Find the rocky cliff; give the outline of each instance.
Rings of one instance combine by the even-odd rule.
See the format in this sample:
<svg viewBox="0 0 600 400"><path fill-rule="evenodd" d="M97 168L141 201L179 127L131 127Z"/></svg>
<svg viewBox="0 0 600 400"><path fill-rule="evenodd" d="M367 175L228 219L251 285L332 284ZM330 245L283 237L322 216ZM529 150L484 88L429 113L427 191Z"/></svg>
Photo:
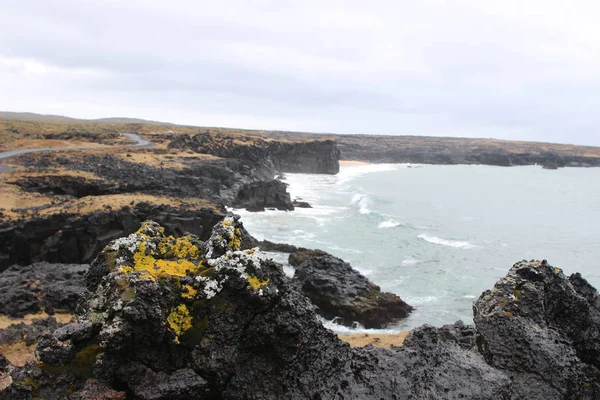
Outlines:
<svg viewBox="0 0 600 400"><path fill-rule="evenodd" d="M252 161L270 166L277 172L310 173L335 174L339 171L339 161L340 153L334 140L322 140L302 141L298 142L269 140L251 136L239 136L215 135L207 132L198 134L193 136L181 135L172 136L169 148L174 148L182 150L189 149L199 153L209 154L220 157Z"/></svg>

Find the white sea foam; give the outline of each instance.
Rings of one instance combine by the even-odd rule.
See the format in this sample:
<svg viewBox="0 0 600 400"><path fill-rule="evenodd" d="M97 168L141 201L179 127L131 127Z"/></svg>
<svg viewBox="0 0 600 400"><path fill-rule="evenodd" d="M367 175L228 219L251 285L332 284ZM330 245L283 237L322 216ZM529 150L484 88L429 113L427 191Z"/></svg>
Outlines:
<svg viewBox="0 0 600 400"><path fill-rule="evenodd" d="M393 228L401 225L401 223L393 219L392 219L385 221L381 222L378 226L378 228Z"/></svg>
<svg viewBox="0 0 600 400"><path fill-rule="evenodd" d="M370 201L370 200L366 194L362 193L358 193L354 194L351 200L351 204L358 207L359 212L362 214L370 214L371 210L369 209Z"/></svg>
<svg viewBox="0 0 600 400"><path fill-rule="evenodd" d="M398 164L368 164L366 165L352 165L342 166L339 173L336 175L338 184L345 184L357 178L366 174L396 170L402 166Z"/></svg>
<svg viewBox="0 0 600 400"><path fill-rule="evenodd" d="M426 234L419 234L418 237L430 243L440 245L456 248L466 249L470 249L476 247L476 246L472 244L467 241L463 241L449 240L441 238L434 236L430 236Z"/></svg>
<svg viewBox="0 0 600 400"><path fill-rule="evenodd" d="M406 257L401 263L402 266L412 266L417 265L420 261L412 257Z"/></svg>
<svg viewBox="0 0 600 400"><path fill-rule="evenodd" d="M386 329L368 329L364 328L361 324L355 323L353 327L344 326L337 323L335 317L332 321L319 318L325 327L334 331L335 333L348 335L355 334L395 334L400 333L400 330Z"/></svg>

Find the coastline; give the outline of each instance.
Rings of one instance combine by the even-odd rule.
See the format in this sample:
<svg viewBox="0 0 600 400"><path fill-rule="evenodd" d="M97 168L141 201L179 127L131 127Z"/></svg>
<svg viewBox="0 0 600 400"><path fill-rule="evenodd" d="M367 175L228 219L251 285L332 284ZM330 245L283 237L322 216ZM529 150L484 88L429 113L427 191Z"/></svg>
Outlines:
<svg viewBox="0 0 600 400"><path fill-rule="evenodd" d="M340 167L341 166L349 166L356 165L354 166L366 165L370 165L375 163L362 161L354 160L339 160Z"/></svg>

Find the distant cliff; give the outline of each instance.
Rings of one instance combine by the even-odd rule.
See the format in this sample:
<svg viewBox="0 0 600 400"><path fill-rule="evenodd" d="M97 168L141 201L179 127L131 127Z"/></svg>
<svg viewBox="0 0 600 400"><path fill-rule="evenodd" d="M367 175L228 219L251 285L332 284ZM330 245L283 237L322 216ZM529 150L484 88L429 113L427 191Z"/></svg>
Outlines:
<svg viewBox="0 0 600 400"><path fill-rule="evenodd" d="M173 135L168 148L189 149L198 153L203 153L225 158L234 158L268 164L277 172L332 174L339 172L339 163L340 153L335 140L284 141L265 139L253 136L238 136L214 135L207 132L192 136L184 135Z"/></svg>
<svg viewBox="0 0 600 400"><path fill-rule="evenodd" d="M562 167L600 167L600 147L535 142L513 141L490 139L416 136L350 135L321 134L273 131L262 131L254 133L267 138L285 141L303 141L319 139L335 140L341 153L340 158L344 160L354 160L378 163L464 164L478 164L504 166L539 165L551 169Z"/></svg>

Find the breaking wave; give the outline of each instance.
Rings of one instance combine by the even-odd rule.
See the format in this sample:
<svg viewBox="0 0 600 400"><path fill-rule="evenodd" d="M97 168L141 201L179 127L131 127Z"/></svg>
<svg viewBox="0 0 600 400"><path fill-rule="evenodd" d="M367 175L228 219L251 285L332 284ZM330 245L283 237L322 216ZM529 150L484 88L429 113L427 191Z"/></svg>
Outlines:
<svg viewBox="0 0 600 400"><path fill-rule="evenodd" d="M401 223L393 219L391 219L380 223L378 226L378 228L391 228L396 227L401 225Z"/></svg>
<svg viewBox="0 0 600 400"><path fill-rule="evenodd" d="M430 236L426 234L419 234L418 237L430 243L440 245L456 248L466 249L470 249L476 247L476 246L472 244L467 241L461 241L449 240L441 238L434 236Z"/></svg>

